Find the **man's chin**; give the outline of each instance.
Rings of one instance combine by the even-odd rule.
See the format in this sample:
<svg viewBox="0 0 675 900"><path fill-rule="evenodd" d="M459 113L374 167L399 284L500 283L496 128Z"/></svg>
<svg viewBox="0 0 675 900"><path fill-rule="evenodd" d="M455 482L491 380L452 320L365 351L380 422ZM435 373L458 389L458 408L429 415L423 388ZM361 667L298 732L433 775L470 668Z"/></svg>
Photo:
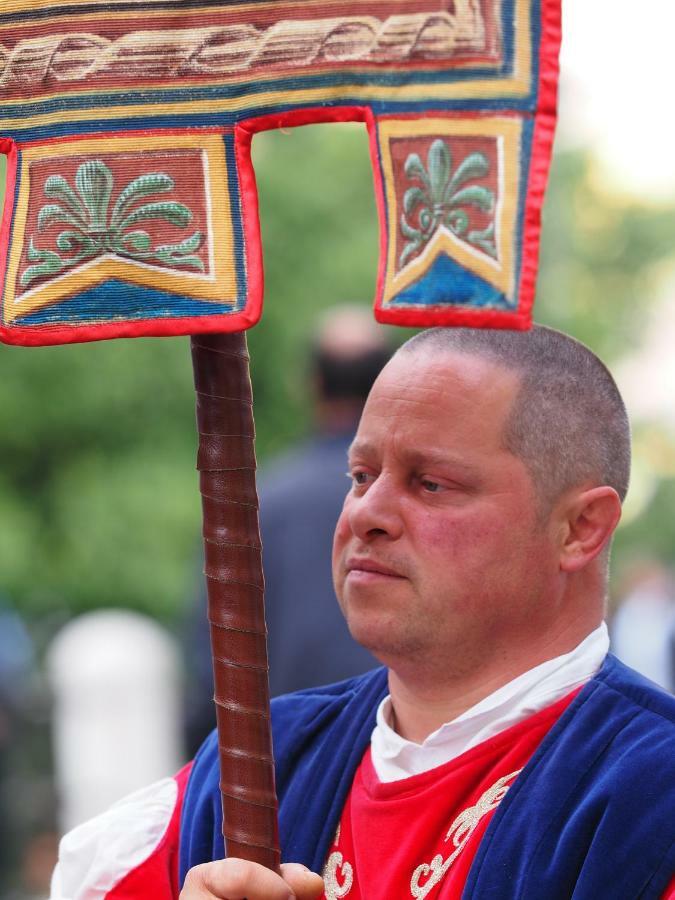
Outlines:
<svg viewBox="0 0 675 900"><path fill-rule="evenodd" d="M367 615L352 615L346 616L348 628L354 640L366 649L384 665L390 666L397 660L410 657L420 652L421 642L415 638L409 629L401 628L401 620L390 617Z"/></svg>
<svg viewBox="0 0 675 900"><path fill-rule="evenodd" d="M359 612L364 611L393 616L397 613L403 617L414 602L414 598L410 590L410 582L406 579L397 577L377 576L371 577L372 573L367 573L364 578L360 576L346 578L341 587L339 603L343 609L351 609Z"/></svg>

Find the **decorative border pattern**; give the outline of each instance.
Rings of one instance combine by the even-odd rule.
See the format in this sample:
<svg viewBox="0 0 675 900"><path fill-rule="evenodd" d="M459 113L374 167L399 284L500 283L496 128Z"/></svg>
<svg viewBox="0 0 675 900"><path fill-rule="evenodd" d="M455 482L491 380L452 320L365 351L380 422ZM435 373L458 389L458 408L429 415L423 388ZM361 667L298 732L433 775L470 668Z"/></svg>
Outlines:
<svg viewBox="0 0 675 900"><path fill-rule="evenodd" d="M151 30L130 30L115 38L89 31L60 32L17 41L12 47L0 43L0 91L24 93L27 80L38 92L41 85L70 85L86 81L89 88L114 83L137 87L174 77L189 78L197 76L218 78L279 68L292 69L349 64L419 61L428 60L454 66L458 55L472 55L475 62L494 65L500 60L488 52L486 26L478 0L455 0L453 13L435 7L434 11L396 14L380 18L374 15L349 15L291 20L285 19L263 27L248 23Z"/></svg>
<svg viewBox="0 0 675 900"><path fill-rule="evenodd" d="M317 57L308 68L266 66L259 72L230 75L226 78L204 76L198 85L185 78L185 86L179 86L177 72L160 84L140 82L124 87L98 85L96 91L76 81L70 88L53 84L44 92L32 89L28 96L14 97L10 94L0 103L0 130L19 139L22 131L49 128L68 122L71 129L95 119L100 123L120 120L128 130L132 119L151 120L161 115L163 120L189 116L191 125L215 116L223 126L230 126L282 106L300 108L324 105L381 103L386 105L477 102L503 102L506 98L523 103L530 99L534 89L532 58L533 42L533 8L540 0L503 0L505 9L513 9L507 18L509 34L503 34L504 61L486 68L485 62L470 55L458 68L444 59L422 60L415 65L394 59L368 64L359 59L337 65Z"/></svg>
<svg viewBox="0 0 675 900"><path fill-rule="evenodd" d="M17 188L2 305L2 322L6 327L21 318L113 279L129 284L161 291L169 295L217 304L235 310L238 296L237 269L224 142L221 134L163 134L154 136L138 135L97 136L85 139L29 145L23 148L17 175ZM107 253L100 253L67 271L46 280L38 278L36 288L21 291L21 274L26 275L26 256L33 245L26 229L31 201L31 169L37 162L85 159L143 158L147 167L153 168L153 154L166 158L167 154L180 154L181 150L196 151L202 163L206 206L206 265L186 271L169 261L164 264ZM40 212L56 210L57 204L48 204ZM143 221L131 205L129 209L137 221Z"/></svg>
<svg viewBox="0 0 675 900"><path fill-rule="evenodd" d="M388 243L382 300L382 307L396 303L396 297L427 272L435 259L444 253L498 289L510 302L514 304L515 270L515 239L517 235L517 223L522 120L516 117L457 117L447 118L426 118L422 121L386 119L378 124L378 135L386 197ZM404 212L398 199L391 150L392 141L401 138L485 137L491 138L497 146L498 184L494 227L495 255L491 256L459 237L448 227L441 223L432 236L423 252L406 265L400 266L397 256L396 232L400 227ZM452 302L452 284L447 285L448 302Z"/></svg>

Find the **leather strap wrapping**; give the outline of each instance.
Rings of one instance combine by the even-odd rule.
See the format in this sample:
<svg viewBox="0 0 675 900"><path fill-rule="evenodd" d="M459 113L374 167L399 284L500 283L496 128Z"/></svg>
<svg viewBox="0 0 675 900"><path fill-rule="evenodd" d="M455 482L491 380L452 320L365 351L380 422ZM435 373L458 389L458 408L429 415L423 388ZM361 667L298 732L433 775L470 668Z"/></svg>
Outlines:
<svg viewBox="0 0 675 900"><path fill-rule="evenodd" d="M264 595L255 471L254 429L246 337L241 333L193 336L192 347L199 442L197 467L200 473L208 608L213 660L225 847L227 855L257 862L278 872L280 861L274 769L271 735Z"/></svg>

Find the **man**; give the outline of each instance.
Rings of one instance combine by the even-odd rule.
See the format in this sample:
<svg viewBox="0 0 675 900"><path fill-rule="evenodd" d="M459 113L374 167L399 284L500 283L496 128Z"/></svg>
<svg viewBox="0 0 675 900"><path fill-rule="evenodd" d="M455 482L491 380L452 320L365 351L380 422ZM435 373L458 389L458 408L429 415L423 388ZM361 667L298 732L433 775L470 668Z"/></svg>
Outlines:
<svg viewBox="0 0 675 900"><path fill-rule="evenodd" d="M371 391L348 457L352 484L336 529L333 560L335 590L352 634L388 667L341 684L280 698L272 705L283 856L322 874L325 880L296 864L275 874L239 860L222 861L215 738L208 739L193 765L180 815L181 900L309 898L380 900L395 898L626 898L675 896L675 792L675 701L609 656L604 622L609 546L629 480L630 436L624 405L606 368L584 346L550 329L536 328L528 333L435 329L414 337L388 362Z"/></svg>

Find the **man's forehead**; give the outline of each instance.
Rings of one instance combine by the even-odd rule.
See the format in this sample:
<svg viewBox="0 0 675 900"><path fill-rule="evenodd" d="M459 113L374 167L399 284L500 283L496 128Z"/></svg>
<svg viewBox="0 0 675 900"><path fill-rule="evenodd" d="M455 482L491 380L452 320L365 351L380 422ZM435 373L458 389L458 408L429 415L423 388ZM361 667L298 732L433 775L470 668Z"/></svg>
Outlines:
<svg viewBox="0 0 675 900"><path fill-rule="evenodd" d="M476 350L453 348L429 348L425 346L418 348L404 348L395 354L383 369L376 383L379 388L386 388L390 383L399 382L408 383L411 392L439 392L444 396L452 391L471 389L487 397L502 393L510 395L516 390L521 380L521 374L494 357Z"/></svg>
<svg viewBox="0 0 675 900"><path fill-rule="evenodd" d="M500 369L489 363L483 366L479 357L474 368L467 367L465 358L431 360L424 358L418 361L411 357L398 364L397 359L391 361L380 374L372 388L361 417L354 446L369 446L373 448L389 440L402 443L408 448L421 448L429 455L443 455L448 442L461 433L467 438L496 445L501 443L503 431L518 393L519 379L515 373Z"/></svg>

